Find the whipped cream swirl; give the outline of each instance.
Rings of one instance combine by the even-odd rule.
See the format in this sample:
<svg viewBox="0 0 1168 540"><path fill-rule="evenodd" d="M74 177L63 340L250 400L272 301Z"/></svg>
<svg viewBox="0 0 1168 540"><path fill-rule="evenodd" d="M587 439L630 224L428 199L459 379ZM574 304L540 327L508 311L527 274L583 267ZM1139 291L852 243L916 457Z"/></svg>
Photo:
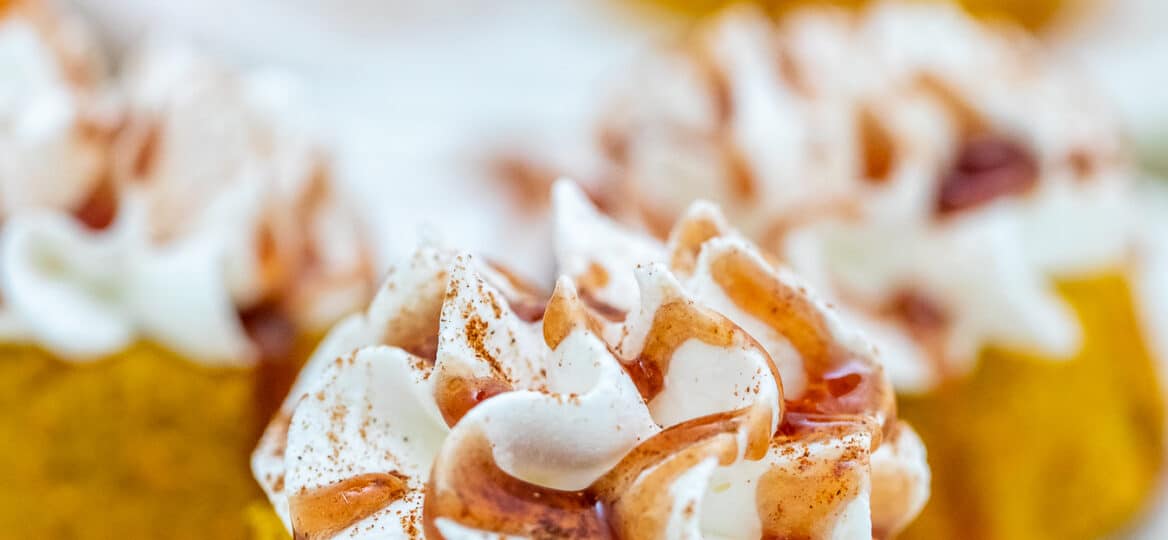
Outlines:
<svg viewBox="0 0 1168 540"><path fill-rule="evenodd" d="M240 315L255 309L277 310L301 331L321 330L367 299L370 257L353 213L333 191L324 157L301 122L293 84L267 73L237 74L177 46L153 45L127 60L120 75L81 88L74 84L62 56L51 54L53 41L15 14L0 20L0 75L18 77L22 84L0 88L0 115L13 121L0 123L0 154L18 159L0 159L3 213L0 229L0 338L35 343L69 360L95 360L145 338L199 362L248 364L260 354ZM95 107L104 111L104 128L95 131L82 113Z"/></svg>
<svg viewBox="0 0 1168 540"><path fill-rule="evenodd" d="M920 440L896 417L891 388L870 346L847 328L790 273L769 263L754 247L730 229L713 205L697 203L679 220L667 245L624 229L600 215L572 184L556 185L556 252L562 273L550 298L506 271L469 254L427 246L392 271L369 308L337 325L310 361L253 456L253 471L295 538L865 538L890 536L909 522L927 499L929 474Z"/></svg>
<svg viewBox="0 0 1168 540"><path fill-rule="evenodd" d="M1105 109L1073 78L1046 63L1036 43L1016 29L979 24L949 5L883 4L858 13L819 9L792 15L777 27L755 10L731 10L637 72L604 120L601 142L625 191L649 224L669 223L693 198L711 198L722 204L738 226L798 271L868 331L889 362L886 367L899 391L928 390L945 377L969 371L983 346L994 344L1066 359L1078 350L1081 338L1077 320L1053 288L1052 278L1122 267L1133 246L1131 174L1115 125Z"/></svg>
<svg viewBox="0 0 1168 540"><path fill-rule="evenodd" d="M6 6L0 4L0 73L3 83L0 87L0 219L17 210L34 206L65 207L79 204L99 181L106 165L110 127L98 95L105 68L91 35L78 21L52 12L39 2L18 1Z"/></svg>

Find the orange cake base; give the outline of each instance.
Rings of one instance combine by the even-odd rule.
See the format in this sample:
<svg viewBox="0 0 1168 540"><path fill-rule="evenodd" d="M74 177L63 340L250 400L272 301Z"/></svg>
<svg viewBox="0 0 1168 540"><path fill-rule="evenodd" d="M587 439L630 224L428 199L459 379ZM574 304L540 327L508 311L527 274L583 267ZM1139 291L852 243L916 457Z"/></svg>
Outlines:
<svg viewBox="0 0 1168 540"><path fill-rule="evenodd" d="M1163 435L1164 407L1156 364L1144 346L1127 284L1121 277L1113 276L1063 283L1059 289L1078 313L1086 336L1082 352L1069 362L1057 362L1001 350L985 351L976 374L921 398L901 398L901 417L915 425L927 446L934 479L932 497L924 512L902 537L912 539L1042 539L1097 538L1121 528L1135 518L1150 498L1164 458Z"/></svg>
<svg viewBox="0 0 1168 540"><path fill-rule="evenodd" d="M66 363L35 347L0 346L0 481L0 536L15 538L110 538L229 539L254 537L246 510L253 501L266 503L248 468L248 457L271 410L299 365L298 361L252 369L206 368L146 343L90 364ZM299 338L290 359L305 359L315 340Z"/></svg>
<svg viewBox="0 0 1168 540"><path fill-rule="evenodd" d="M1032 30L1042 29L1050 25L1067 12L1080 8L1090 0L960 0L960 4L972 13L987 19L1010 19ZM777 16L796 9L811 6L827 6L852 8L876 3L868 0L637 0L641 2L662 5L672 10L692 15L707 15L734 4L745 3L754 4Z"/></svg>

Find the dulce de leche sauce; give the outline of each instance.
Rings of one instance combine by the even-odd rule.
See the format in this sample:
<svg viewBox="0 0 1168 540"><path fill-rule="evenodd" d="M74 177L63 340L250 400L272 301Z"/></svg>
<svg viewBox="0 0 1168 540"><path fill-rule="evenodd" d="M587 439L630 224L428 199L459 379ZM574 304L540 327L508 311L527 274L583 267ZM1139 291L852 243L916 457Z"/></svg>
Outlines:
<svg viewBox="0 0 1168 540"><path fill-rule="evenodd" d="M820 538L858 529L886 536L896 532L878 527L887 517L844 511L851 504L865 504L872 489L871 457L886 438L910 429L897 423L888 383L869 351L855 349L806 290L784 277L716 220L700 213L681 221L667 251L676 268L652 260L634 269L598 254L581 282L565 275L547 301L532 302L530 288L524 288L524 306L545 305L540 317L517 313L508 305L515 291L479 275L472 257L436 255L431 272L435 283L447 283L444 295L428 285L400 302L374 302L421 318L396 327L425 333L437 326L437 338L381 329L382 344L437 343L434 357L419 358L407 349L360 349L323 367L320 390L292 407L292 420L269 429L277 444L257 450L257 464L268 458L277 472L303 466L300 458L313 456L296 443L299 425L311 426L314 407L325 407L321 428L332 442L327 469L343 479L313 486L289 487L261 481L276 502L287 500L289 523L296 539L400 535L433 539L461 537L468 531L539 538L657 538L704 526L702 497L742 497L734 510L754 513L753 528L719 532L730 537ZM784 395L783 374L762 342L736 322L745 316L781 337L798 356L806 383L798 395ZM356 399L402 380L378 382L377 367L402 356L429 417L420 417L417 409L390 410L401 400ZM640 304L597 307L589 298L600 288L616 285L635 270L642 290ZM675 394L692 380L698 385L692 399L703 407L669 414ZM369 471L356 456L384 454L385 471L343 474L343 470ZM363 389L343 382L348 368L370 384ZM568 374L591 382L560 391ZM701 396L712 388L732 388L733 396ZM719 297L736 309L724 312L710 306ZM426 464L411 462L422 448L430 448ZM410 431L421 422L437 422L427 431ZM359 436L346 435L345 425L359 424ZM392 273L383 294L395 295ZM721 362L713 373L702 371L708 362ZM718 378L703 390L702 377Z"/></svg>

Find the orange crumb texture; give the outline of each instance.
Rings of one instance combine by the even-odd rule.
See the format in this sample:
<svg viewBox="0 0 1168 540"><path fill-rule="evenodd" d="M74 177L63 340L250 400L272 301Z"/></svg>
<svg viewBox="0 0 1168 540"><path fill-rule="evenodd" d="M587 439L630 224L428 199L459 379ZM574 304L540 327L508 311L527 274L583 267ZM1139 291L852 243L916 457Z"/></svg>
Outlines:
<svg viewBox="0 0 1168 540"><path fill-rule="evenodd" d="M927 446L933 474L932 496L923 513L900 538L905 539L969 539L1032 540L1103 537L1131 524L1150 501L1163 461L1164 404L1155 363L1144 346L1127 283L1118 274L1063 283L1058 287L1078 313L1086 336L1083 350L1070 361L1058 362L994 348L983 353L977 373L928 396L900 400L900 416L915 427Z"/></svg>
<svg viewBox="0 0 1168 540"><path fill-rule="evenodd" d="M0 538L135 539L212 539L279 538L256 534L269 529L259 509L269 506L249 472L248 458L278 394L290 378L276 376L275 369L292 374L317 340L307 337L297 338L293 353L283 366L263 365L257 369L204 367L151 344L141 344L92 363L69 363L32 346L0 345L0 462Z"/></svg>

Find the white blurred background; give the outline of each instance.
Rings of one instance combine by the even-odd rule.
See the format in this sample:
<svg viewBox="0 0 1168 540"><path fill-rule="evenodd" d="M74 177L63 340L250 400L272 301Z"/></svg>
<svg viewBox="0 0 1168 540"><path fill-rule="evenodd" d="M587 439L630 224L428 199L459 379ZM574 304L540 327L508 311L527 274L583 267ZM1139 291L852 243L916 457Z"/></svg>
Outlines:
<svg viewBox="0 0 1168 540"><path fill-rule="evenodd" d="M243 65L275 67L301 80L313 115L334 150L338 178L356 200L376 233L382 261L410 251L421 229L452 244L479 246L497 259L541 265L534 273L547 271L546 238L539 233L542 221L515 208L513 197L486 176L489 151L523 146L574 164L573 170L587 170L586 156L564 153L587 148L592 113L606 87L649 43L676 29L677 21L608 0L440 0L424 2L389 0L203 0L72 0L104 27L110 40L122 44L148 38L176 39L192 42L218 56ZM1162 149L1168 142L1168 3L1161 0L1119 0L1103 5L1097 2L1047 36L1065 61L1079 64L1115 103L1148 161L1167 168Z"/></svg>

